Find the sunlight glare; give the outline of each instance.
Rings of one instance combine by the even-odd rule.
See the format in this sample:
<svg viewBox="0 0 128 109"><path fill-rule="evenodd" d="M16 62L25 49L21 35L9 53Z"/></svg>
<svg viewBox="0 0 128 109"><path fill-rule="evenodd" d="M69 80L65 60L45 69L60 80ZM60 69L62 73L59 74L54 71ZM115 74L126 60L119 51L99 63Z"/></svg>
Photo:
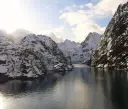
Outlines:
<svg viewBox="0 0 128 109"><path fill-rule="evenodd" d="M12 32L18 28L25 28L26 24L27 26L27 22L26 18L27 20L25 13L23 5L19 2L22 0L0 0L0 17L1 15L0 20L0 29L3 29L7 31L8 32Z"/></svg>
<svg viewBox="0 0 128 109"><path fill-rule="evenodd" d="M4 95L0 94L0 109L5 109L4 106L3 96Z"/></svg>

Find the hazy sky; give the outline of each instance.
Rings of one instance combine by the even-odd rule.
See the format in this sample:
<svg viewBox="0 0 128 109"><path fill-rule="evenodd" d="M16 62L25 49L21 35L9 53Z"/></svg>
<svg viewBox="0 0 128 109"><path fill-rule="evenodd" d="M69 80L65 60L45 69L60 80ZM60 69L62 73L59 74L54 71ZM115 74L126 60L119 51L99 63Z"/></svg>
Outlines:
<svg viewBox="0 0 128 109"><path fill-rule="evenodd" d="M10 33L11 32L15 31L17 29L22 28L33 32L39 34L48 34L52 32L58 37L60 37L64 39L68 39L77 41L81 41L85 39L86 35L90 32L94 32L103 33L105 28L110 20L116 9L119 4L122 3L126 2L128 0L0 0L0 28L5 30Z"/></svg>

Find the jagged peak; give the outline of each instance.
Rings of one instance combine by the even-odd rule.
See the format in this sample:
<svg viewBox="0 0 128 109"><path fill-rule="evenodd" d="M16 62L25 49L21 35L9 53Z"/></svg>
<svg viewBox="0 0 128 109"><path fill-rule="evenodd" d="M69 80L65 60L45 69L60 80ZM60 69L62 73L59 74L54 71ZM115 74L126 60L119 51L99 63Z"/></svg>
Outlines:
<svg viewBox="0 0 128 109"><path fill-rule="evenodd" d="M63 42L72 42L72 41L67 39Z"/></svg>
<svg viewBox="0 0 128 109"><path fill-rule="evenodd" d="M98 37L98 38L102 36L102 35L96 32L90 32L82 43L83 45L83 43L87 43L88 40L92 37Z"/></svg>
<svg viewBox="0 0 128 109"><path fill-rule="evenodd" d="M63 42L66 43L73 43L80 44L78 42L72 41L68 39L67 39Z"/></svg>

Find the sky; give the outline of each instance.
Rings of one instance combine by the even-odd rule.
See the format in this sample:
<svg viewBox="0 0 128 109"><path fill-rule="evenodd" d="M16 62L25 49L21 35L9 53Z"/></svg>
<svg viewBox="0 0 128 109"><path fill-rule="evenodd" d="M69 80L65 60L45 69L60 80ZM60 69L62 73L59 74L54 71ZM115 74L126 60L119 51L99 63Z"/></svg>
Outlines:
<svg viewBox="0 0 128 109"><path fill-rule="evenodd" d="M72 40L77 42L81 42L85 39L89 32L96 32L102 34L104 33L106 27L111 19L117 8L120 3L124 3L128 1L126 0L0 0L0 29L2 29L8 32L9 33L11 33L17 29L23 29L27 30L36 34L44 34L49 35L55 37L56 41L59 42L66 39Z"/></svg>

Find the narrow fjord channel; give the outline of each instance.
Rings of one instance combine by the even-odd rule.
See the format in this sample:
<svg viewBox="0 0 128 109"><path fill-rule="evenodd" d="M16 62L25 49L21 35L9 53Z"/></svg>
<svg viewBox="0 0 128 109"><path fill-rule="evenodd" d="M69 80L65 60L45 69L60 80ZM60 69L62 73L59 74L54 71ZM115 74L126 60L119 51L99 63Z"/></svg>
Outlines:
<svg viewBox="0 0 128 109"><path fill-rule="evenodd" d="M47 77L43 80L24 81L16 80L10 81L6 83L2 84L0 84L0 109L128 109L128 78L127 73L123 72L106 71L101 69L90 68L84 65L76 64L74 66L74 70L65 74L64 76L56 75L52 75Z"/></svg>

